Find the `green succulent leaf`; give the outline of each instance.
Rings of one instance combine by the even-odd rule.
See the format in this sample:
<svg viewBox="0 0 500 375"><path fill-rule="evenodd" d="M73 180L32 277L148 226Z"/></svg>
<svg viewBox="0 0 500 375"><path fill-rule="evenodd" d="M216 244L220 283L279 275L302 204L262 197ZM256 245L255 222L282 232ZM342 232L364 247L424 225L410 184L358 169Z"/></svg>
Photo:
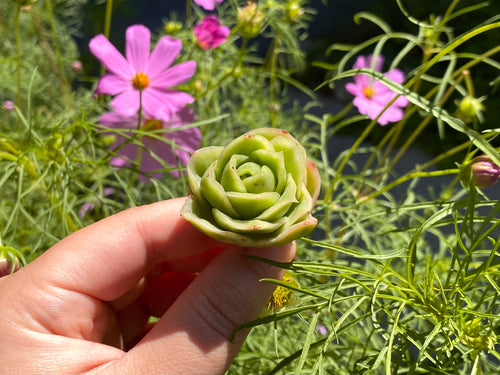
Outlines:
<svg viewBox="0 0 500 375"><path fill-rule="evenodd" d="M286 131L273 128L260 128L246 133L230 142L226 147L214 146L201 149L195 152L188 163L187 169L190 186L190 193L181 212L182 216L200 230L218 240L243 246L276 246L288 243L312 231L318 222L311 214L319 194L320 184L320 177L315 165L307 158L305 150L301 144Z"/></svg>

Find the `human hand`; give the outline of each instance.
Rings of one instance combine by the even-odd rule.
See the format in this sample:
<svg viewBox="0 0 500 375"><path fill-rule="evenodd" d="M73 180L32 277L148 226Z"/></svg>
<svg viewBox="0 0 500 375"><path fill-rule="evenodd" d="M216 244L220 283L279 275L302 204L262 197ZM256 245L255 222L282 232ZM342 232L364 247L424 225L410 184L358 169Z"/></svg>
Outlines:
<svg viewBox="0 0 500 375"><path fill-rule="evenodd" d="M248 258L243 255L253 255L281 262L290 262L296 252L293 244L271 248L247 249L231 245L228 249L221 248L222 244L201 233L178 215L185 198L179 198L127 210L84 228L68 236L18 272L0 279L0 357L2 361L1 373L86 373L124 374L128 373L222 374L232 362L248 332L240 329L232 342L230 337L236 326L257 317L274 289L272 284L258 281L263 278L281 279L283 270ZM150 316L162 316L155 324L149 322Z"/></svg>

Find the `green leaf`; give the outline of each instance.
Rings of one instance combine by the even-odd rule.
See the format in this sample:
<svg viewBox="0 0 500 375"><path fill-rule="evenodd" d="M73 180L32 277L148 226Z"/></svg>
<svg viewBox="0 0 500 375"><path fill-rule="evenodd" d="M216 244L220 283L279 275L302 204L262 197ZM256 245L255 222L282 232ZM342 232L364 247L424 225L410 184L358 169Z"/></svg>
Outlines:
<svg viewBox="0 0 500 375"><path fill-rule="evenodd" d="M250 193L231 192L227 192L227 196L232 206L238 213L242 219L253 219L272 206L277 202L280 196L277 192L264 192L256 194Z"/></svg>
<svg viewBox="0 0 500 375"><path fill-rule="evenodd" d="M274 232L278 230L286 222L286 218L282 218L276 222L270 222L258 220L240 220L234 219L221 211L215 208L212 211L213 216L219 226L224 229L228 230L232 232L248 234L250 233L265 234Z"/></svg>

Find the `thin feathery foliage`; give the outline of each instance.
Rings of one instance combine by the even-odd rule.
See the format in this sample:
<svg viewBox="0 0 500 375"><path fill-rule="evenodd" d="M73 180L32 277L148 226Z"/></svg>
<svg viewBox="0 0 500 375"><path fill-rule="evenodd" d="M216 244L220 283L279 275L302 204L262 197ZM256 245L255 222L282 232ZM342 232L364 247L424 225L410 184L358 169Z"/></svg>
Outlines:
<svg viewBox="0 0 500 375"><path fill-rule="evenodd" d="M293 263L281 264L296 282L262 280L279 286L281 297L273 310L240 327L253 329L227 374L499 374L500 354L498 349L500 276L499 267L500 204L497 184L500 162L495 101L499 79L498 40L500 21L498 4L463 0L436 2L424 10L408 1L392 0L391 13L362 11L352 19L351 29L366 27L369 32L364 40L328 40L321 58L312 59L310 30L321 11L306 0L265 0L254 2L224 0L213 13L231 32L225 41L213 49L201 49L192 30L207 13L189 0L184 13L163 15L163 27L150 30L153 47L165 34L182 41L182 48L174 63L197 62L194 75L174 88L193 97L194 121L177 128L157 127L155 122L142 124L140 115L135 128L102 125L101 116L114 108L110 95L95 95L100 73L80 64L89 49L77 45L75 37L81 37L87 1L48 0L26 1L3 0L0 4L0 192L0 256L27 264L65 236L93 222L127 208L186 195L189 188L184 165L179 158L175 166L146 144L152 140L174 151L194 152L175 138L176 130L199 129L202 135L199 146L224 145L248 130L264 127L284 128L300 141L322 176L321 192L313 214L319 221L314 233L297 241L297 255ZM98 32L109 30L113 7L102 7L105 23ZM413 151L423 145L431 152L424 160L412 160ZM157 162L157 169L144 171L140 160L147 157ZM133 145L138 151L135 158L123 159L123 150ZM344 85L357 82L359 97L347 92ZM382 113L391 114L391 122L381 126ZM242 19L241 11L252 12L250 20ZM382 86L390 95L377 97ZM375 117L369 106L381 106ZM364 57L364 65L357 65L359 55ZM395 68L403 80L395 81ZM118 167L112 162L118 159L125 163Z"/></svg>

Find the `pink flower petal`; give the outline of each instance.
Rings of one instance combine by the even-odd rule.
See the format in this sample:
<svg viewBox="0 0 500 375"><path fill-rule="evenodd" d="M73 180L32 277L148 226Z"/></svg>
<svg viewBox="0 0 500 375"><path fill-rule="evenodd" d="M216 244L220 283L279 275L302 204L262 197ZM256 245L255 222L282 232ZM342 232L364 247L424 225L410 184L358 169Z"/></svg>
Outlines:
<svg viewBox="0 0 500 375"><path fill-rule="evenodd" d="M404 113L399 107L391 106L381 115L378 121L379 125L385 125L390 122L395 122L399 121L404 117Z"/></svg>
<svg viewBox="0 0 500 375"><path fill-rule="evenodd" d="M134 25L127 28L126 33L126 58L135 71L134 73L144 73L149 63L150 45L150 33L149 29L142 25Z"/></svg>
<svg viewBox="0 0 500 375"><path fill-rule="evenodd" d="M115 111L121 113L125 115L132 115L136 114L139 109L140 105L140 98L138 90L129 90L125 91L114 97L110 104ZM144 99L143 104L144 106ZM143 94L144 97L144 91Z"/></svg>
<svg viewBox="0 0 500 375"><path fill-rule="evenodd" d="M99 117L99 123L104 126L111 128L127 128L136 129L138 120L136 115L132 116L126 116L120 113L116 112L109 112L104 114Z"/></svg>
<svg viewBox="0 0 500 375"><path fill-rule="evenodd" d="M398 69L392 69L392 70L384 74L384 76L397 83L402 83L404 80L404 74Z"/></svg>
<svg viewBox="0 0 500 375"><path fill-rule="evenodd" d="M194 98L191 96L183 92L172 90L166 90L162 91L152 88L143 93L143 109L151 118L159 118L165 121L170 121L173 114L184 108L188 104L194 102ZM156 105L153 103L161 103L160 105Z"/></svg>
<svg viewBox="0 0 500 375"><path fill-rule="evenodd" d="M397 95L395 92L387 90L386 92L379 92L374 99L378 102L382 104L385 103L384 106L394 99ZM391 106L404 107L409 103L408 99L404 96L399 96L391 105Z"/></svg>
<svg viewBox="0 0 500 375"><path fill-rule="evenodd" d="M214 10L215 7L214 0L194 0L195 3L200 6L206 10ZM219 0L218 3L222 2L222 0Z"/></svg>
<svg viewBox="0 0 500 375"><path fill-rule="evenodd" d="M89 48L91 52L104 66L108 71L128 81L135 74L129 63L117 49L101 34L93 38L89 43Z"/></svg>
<svg viewBox="0 0 500 375"><path fill-rule="evenodd" d="M107 94L112 95L116 95L124 91L129 90L133 88L131 81L124 79L116 75L108 74L101 77L98 82L95 92L98 95Z"/></svg>
<svg viewBox="0 0 500 375"><path fill-rule="evenodd" d="M115 167L124 167L129 165L137 159L137 152L138 148L137 145L130 143L118 148L123 142L125 138L121 138L119 142L118 141L115 145L117 148L116 154L118 155L110 159L110 164Z"/></svg>
<svg viewBox="0 0 500 375"><path fill-rule="evenodd" d="M182 149L177 149L176 153L181 165L186 165L190 157L190 154L196 150L200 145L202 136L201 131L197 128L190 128L176 131L172 133L167 133L167 138L174 137L176 142Z"/></svg>
<svg viewBox="0 0 500 375"><path fill-rule="evenodd" d="M149 76L151 81L156 80L157 76L170 66L175 60L180 52L182 48L182 42L178 39L173 38L169 36L163 36L158 42L152 52L150 57L149 64L146 70L146 74Z"/></svg>
<svg viewBox="0 0 500 375"><path fill-rule="evenodd" d="M360 85L353 83L348 83L345 85L345 89L350 93L355 96L363 95L362 88Z"/></svg>
<svg viewBox="0 0 500 375"><path fill-rule="evenodd" d="M179 64L172 67L166 70L157 76L156 76L154 80L150 86L157 89L164 89L175 86L179 84L183 83L189 79L193 76L196 70L196 63L193 59Z"/></svg>

